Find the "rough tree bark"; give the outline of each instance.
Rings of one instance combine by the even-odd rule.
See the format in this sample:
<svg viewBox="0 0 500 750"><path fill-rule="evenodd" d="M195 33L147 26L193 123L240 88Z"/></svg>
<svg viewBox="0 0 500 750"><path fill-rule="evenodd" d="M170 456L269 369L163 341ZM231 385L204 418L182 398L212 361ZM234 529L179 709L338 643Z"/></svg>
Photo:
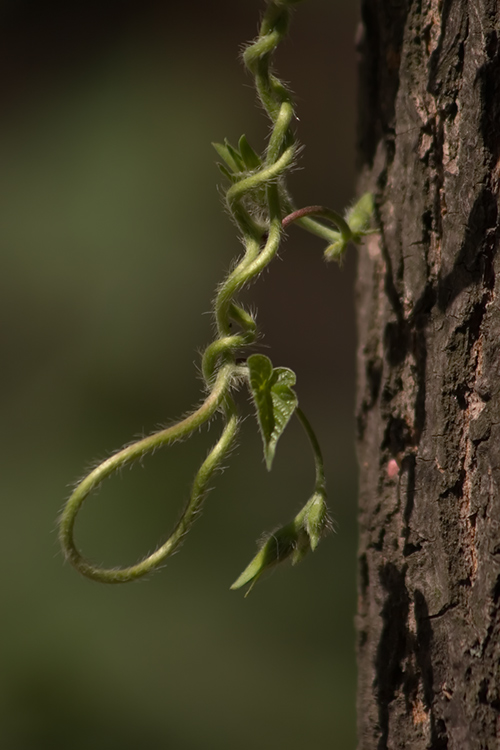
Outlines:
<svg viewBox="0 0 500 750"><path fill-rule="evenodd" d="M500 174L500 5L497 0L362 0L361 53L360 128L361 188L375 191L380 232L360 252L357 294L359 335L357 422L361 470L358 639L359 683L359 750L403 748L410 750L487 750L500 747L500 387L499 230L498 201Z"/></svg>

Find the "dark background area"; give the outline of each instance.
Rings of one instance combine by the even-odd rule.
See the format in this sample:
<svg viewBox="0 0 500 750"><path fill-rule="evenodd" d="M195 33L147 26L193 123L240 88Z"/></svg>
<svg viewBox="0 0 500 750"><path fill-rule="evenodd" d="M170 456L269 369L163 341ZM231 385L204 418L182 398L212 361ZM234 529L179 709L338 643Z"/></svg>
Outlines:
<svg viewBox="0 0 500 750"><path fill-rule="evenodd" d="M253 556L260 534L290 519L309 496L313 479L313 461L299 429L292 425L281 440L272 474L265 472L257 427L244 397L239 399L245 420L238 446L181 551L160 572L136 584L108 587L83 579L61 559L56 536L56 518L72 482L93 462L133 438L185 413L200 400L199 353L211 338L210 300L240 246L216 188L221 182L210 143L227 137L235 143L243 131L259 151L270 129L237 52L256 32L262 1L26 3L19 0L0 4L1 326L3 365L1 371L2 624L0 688L0 745L11 750L124 750L158 748L181 750L234 750L354 747L354 656L356 472L353 438L354 359L353 284L355 253L351 248L343 271L322 261L323 242L294 228L274 264L244 297L258 312L262 352L297 372L299 401L316 428L325 454L331 506L338 530L296 569L283 568L259 583L248 599L228 587ZM277 72L296 91L298 136L305 148L290 181L298 205L324 203L340 210L354 196L355 8L349 0L309 0L298 6L290 36L277 55ZM182 506L194 472L220 427L212 428L110 480L85 506L76 532L81 549L98 562L111 565L132 563L164 538Z"/></svg>

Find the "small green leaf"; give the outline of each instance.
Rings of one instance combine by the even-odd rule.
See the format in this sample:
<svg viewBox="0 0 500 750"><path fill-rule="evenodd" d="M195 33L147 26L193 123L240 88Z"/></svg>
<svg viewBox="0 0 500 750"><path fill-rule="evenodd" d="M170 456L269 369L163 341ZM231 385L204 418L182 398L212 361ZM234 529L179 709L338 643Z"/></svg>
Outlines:
<svg viewBox="0 0 500 750"><path fill-rule="evenodd" d="M263 543L256 555L230 588L234 590L238 589L249 583L252 584L246 593L247 596L255 584L263 573L274 566L290 557L294 552L297 546L297 530L294 521L282 527L269 536Z"/></svg>
<svg viewBox="0 0 500 750"><path fill-rule="evenodd" d="M368 192L363 195L347 212L345 217L348 224L354 235L359 235L366 231L369 227L371 219L373 215L374 207L374 203L372 194Z"/></svg>
<svg viewBox="0 0 500 750"><path fill-rule="evenodd" d="M233 173L228 170L227 167L220 163L216 163L219 169L226 178L227 178L233 183L235 182L235 178Z"/></svg>
<svg viewBox="0 0 500 750"><path fill-rule="evenodd" d="M280 563L290 558L293 565L301 561L308 553L316 548L321 538L331 527L326 504L324 491L317 490L291 522L280 528L267 537L261 544L260 549L247 567L230 588L234 590L250 584L245 596L249 594L254 585L265 572Z"/></svg>
<svg viewBox="0 0 500 750"><path fill-rule="evenodd" d="M326 500L324 491L317 490L308 501L297 517L298 521L306 530L311 551L316 548L321 538L330 527L330 522Z"/></svg>
<svg viewBox="0 0 500 750"><path fill-rule="evenodd" d="M324 257L326 261L331 261L333 260L338 261L341 259L344 252L347 247L348 243L344 239L340 238L338 240L331 244L325 249L324 253Z"/></svg>
<svg viewBox="0 0 500 750"><path fill-rule="evenodd" d="M238 163L233 156L234 149L228 147L228 144L212 143L212 145L221 159L225 161L227 165L233 173L237 173L241 171L240 167Z"/></svg>
<svg viewBox="0 0 500 750"><path fill-rule="evenodd" d="M225 145L234 161L238 167L238 171L244 171L245 165L240 153L231 145L227 138L224 141L224 145Z"/></svg>
<svg viewBox="0 0 500 750"><path fill-rule="evenodd" d="M351 237L341 236L324 250L324 256L327 261L335 260L340 261L350 241L358 245L364 236L371 233L370 226L374 209L373 197L371 193L366 193L345 213L345 219L351 233Z"/></svg>
<svg viewBox="0 0 500 750"><path fill-rule="evenodd" d="M238 145L239 151L246 167L249 170L257 169L261 166L262 162L260 158L250 145L247 140L245 135L242 135L239 140Z"/></svg>
<svg viewBox="0 0 500 750"><path fill-rule="evenodd" d="M271 468L275 453L277 443L298 404L298 399L292 388L296 381L295 373L287 368L273 368L272 364L268 357L258 354L253 354L248 359L250 389L257 411L257 417L264 445L264 454L268 471Z"/></svg>

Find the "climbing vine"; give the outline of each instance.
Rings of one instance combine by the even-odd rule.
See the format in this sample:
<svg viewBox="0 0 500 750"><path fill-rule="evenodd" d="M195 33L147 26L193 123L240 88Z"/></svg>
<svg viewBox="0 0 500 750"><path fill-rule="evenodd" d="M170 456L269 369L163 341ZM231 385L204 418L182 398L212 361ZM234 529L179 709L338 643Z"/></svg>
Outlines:
<svg viewBox="0 0 500 750"><path fill-rule="evenodd" d="M225 194L227 207L238 228L245 251L217 291L214 307L216 338L205 350L202 359L202 371L206 393L204 402L188 416L174 424L126 446L101 463L78 484L63 509L59 524L59 537L66 558L85 576L106 583L119 583L134 580L153 570L178 548L201 507L211 478L234 443L239 423L233 392L246 385L255 406L267 468L271 469L278 440L292 416L297 416L311 445L316 471L313 493L300 512L287 524L276 530L263 541L257 554L233 585L233 590L250 583L249 591L265 570L286 559L298 563L309 550L313 550L331 526L326 503L325 479L321 451L312 427L299 406L295 390L295 374L288 368L274 366L268 357L256 352L245 358L245 352L257 339L256 319L237 302L238 293L264 270L276 255L285 229L294 223L326 240L325 259L340 260L349 242L358 243L369 231L372 208L371 195L365 194L343 217L331 209L315 205L296 210L284 179L297 156L297 144L291 125L294 115L293 102L289 91L272 72L271 63L276 48L288 31L292 8L301 0L267 0L258 37L244 51L243 60L254 79L258 96L273 126L265 153L258 155L243 134L235 148L227 140L214 146L222 162L219 166L229 184ZM77 515L86 498L110 475L148 453L188 436L212 419L217 413L221 414L224 426L219 438L201 465L194 479L189 499L177 524L168 539L152 553L136 564L121 568L105 568L96 566L81 554L74 541L74 528ZM334 224L335 230L324 223L322 219Z"/></svg>

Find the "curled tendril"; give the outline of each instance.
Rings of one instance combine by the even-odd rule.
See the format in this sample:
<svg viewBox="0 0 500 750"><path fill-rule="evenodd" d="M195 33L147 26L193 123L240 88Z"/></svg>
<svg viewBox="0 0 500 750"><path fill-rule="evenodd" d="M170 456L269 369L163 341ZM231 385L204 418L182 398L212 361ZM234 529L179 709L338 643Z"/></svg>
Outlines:
<svg viewBox="0 0 500 750"><path fill-rule="evenodd" d="M270 64L274 51L287 32L292 8L299 0L268 0L257 39L246 48L242 58L254 78L258 95L272 123L272 131L265 154L259 158L243 135L236 150L228 142L213 145L227 166L219 165L231 184L226 193L227 206L240 231L245 249L243 256L218 289L214 307L217 336L202 355L202 372L208 395L200 407L177 423L123 448L103 462L78 484L63 509L59 524L59 539L66 557L84 576L106 583L121 583L136 579L150 572L175 551L193 522L203 502L209 481L233 444L238 428L238 418L232 391L244 381L248 384L256 405L269 469L277 440L294 410L313 448L316 467L316 483L313 495L293 521L275 532L264 542L258 554L233 586L252 585L268 567L290 556L295 563L310 549L315 549L321 535L329 528L323 466L319 446L309 423L300 409L291 386L296 381L293 373L285 368L273 368L269 360L261 355L253 355L243 367L236 357L241 358L242 351L256 340L256 322L235 300L236 295L269 264L277 252L284 229L293 221L330 242L325 254L328 259L341 257L349 241L358 242L368 231L371 212L371 196L364 196L345 218L330 209L315 205L296 211L282 178L296 156L297 145L290 126L294 115L290 93L271 71ZM196 474L189 499L181 517L167 541L138 563L124 568L104 568L94 565L81 554L74 541L74 527L77 515L86 498L110 475L148 453L186 437L209 421L218 412L222 412L224 423L222 433ZM317 218L334 222L337 231L323 224Z"/></svg>

